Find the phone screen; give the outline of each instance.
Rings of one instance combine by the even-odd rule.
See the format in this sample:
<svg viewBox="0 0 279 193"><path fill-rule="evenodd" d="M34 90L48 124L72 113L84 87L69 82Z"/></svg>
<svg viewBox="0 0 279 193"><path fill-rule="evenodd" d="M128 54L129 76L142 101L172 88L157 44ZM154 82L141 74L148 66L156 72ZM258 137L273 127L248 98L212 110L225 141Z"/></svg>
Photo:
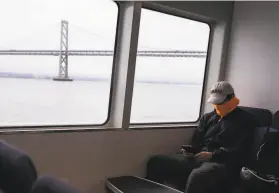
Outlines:
<svg viewBox="0 0 279 193"><path fill-rule="evenodd" d="M196 153L195 149L191 146L187 145L183 145L182 148L184 150L186 151L184 152L191 153L196 154Z"/></svg>

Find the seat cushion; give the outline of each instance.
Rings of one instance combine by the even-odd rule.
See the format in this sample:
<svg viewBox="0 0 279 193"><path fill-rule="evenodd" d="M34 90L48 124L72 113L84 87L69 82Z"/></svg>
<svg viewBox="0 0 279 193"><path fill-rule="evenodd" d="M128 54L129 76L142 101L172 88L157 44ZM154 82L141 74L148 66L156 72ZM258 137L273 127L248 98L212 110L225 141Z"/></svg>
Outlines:
<svg viewBox="0 0 279 193"><path fill-rule="evenodd" d="M122 176L120 177L108 178L106 183L106 187L114 193L182 193L182 192L167 186L151 181L139 177L133 176Z"/></svg>

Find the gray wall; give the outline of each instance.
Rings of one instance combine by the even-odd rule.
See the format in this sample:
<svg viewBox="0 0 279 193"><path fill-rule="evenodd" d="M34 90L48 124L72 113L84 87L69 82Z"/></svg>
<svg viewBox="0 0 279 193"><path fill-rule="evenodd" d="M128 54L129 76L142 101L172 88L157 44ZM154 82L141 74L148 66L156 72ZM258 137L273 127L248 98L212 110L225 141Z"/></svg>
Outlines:
<svg viewBox="0 0 279 193"><path fill-rule="evenodd" d="M242 105L253 106L263 108L267 108L273 111L279 110L279 78L278 80L279 67L279 2L236 2L234 8L234 14L233 19L231 40L229 52L227 74L226 79L232 83L236 89L236 93L240 99Z"/></svg>
<svg viewBox="0 0 279 193"><path fill-rule="evenodd" d="M25 150L34 160L36 166L40 174L51 174L57 177L67 180L74 185L86 190L93 190L93 192L104 192L104 181L107 177L127 174L143 176L147 157L153 154L166 154L179 150L181 144L187 141L192 134L193 127L188 129L160 129L148 130L126 131L121 130L117 131L105 131L65 133L53 133L47 134L39 133L35 134L17 133L6 135L2 135L1 138L14 145ZM163 5L170 5L179 9L172 10L181 13L185 11L203 15L201 16L216 22L213 28L212 44L209 73L211 79L207 78L209 82L216 81L219 75L219 70L223 59L222 53L226 40L225 36L231 15L233 4L229 2L170 2L164 2Z"/></svg>
<svg viewBox="0 0 279 193"><path fill-rule="evenodd" d="M32 158L40 175L43 174L49 174L67 181L73 185L89 192L99 193L104 192L104 182L107 177L126 175L134 175L143 176L146 163L149 156L153 154L170 154L178 151L183 143L187 141L192 134L192 129L173 129L171 130L113 131L74 132L70 133L29 134L18 134L1 136L1 138L21 149L25 150Z"/></svg>

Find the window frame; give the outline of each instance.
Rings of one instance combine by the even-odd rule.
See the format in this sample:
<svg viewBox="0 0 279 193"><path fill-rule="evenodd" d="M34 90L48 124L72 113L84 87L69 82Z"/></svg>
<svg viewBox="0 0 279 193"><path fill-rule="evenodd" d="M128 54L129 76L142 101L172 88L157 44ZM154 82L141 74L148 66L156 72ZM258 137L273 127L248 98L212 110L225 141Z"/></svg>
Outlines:
<svg viewBox="0 0 279 193"><path fill-rule="evenodd" d="M64 125L56 124L58 125L53 124L49 124L45 125L46 124L38 125L14 125L8 126L0 125L0 131L7 132L6 129L11 130L15 129L18 131L22 129L24 130L22 131L26 131L25 129L36 132L39 131L47 131L45 132L52 131L57 131L57 132L61 131L62 132L75 130L73 131L87 131L91 129L93 128L91 127L102 127L99 129L104 130L103 127L107 125L110 119L111 111L113 87L114 79L114 72L113 74L116 65L115 64L115 58L117 50L118 36L119 31L118 29L119 27L121 7L120 2L112 0L110 1L114 3L115 3L117 7L117 14L115 30L114 45L114 51L111 70L111 79L110 83L109 96L107 115L106 119L103 123L99 124L62 124ZM104 129L107 130L112 130L110 129Z"/></svg>
<svg viewBox="0 0 279 193"><path fill-rule="evenodd" d="M200 119L202 114L204 105L203 102L205 98L206 91L207 75L209 67L209 63L210 57L212 40L213 36L213 28L212 24L213 23L208 20L199 18L195 16L191 16L186 14L185 11L176 11L178 10L172 8L170 9L164 9L165 6L158 5L155 3L151 3L147 2L142 5L142 9L145 9L158 12L161 13L186 19L202 23L208 25L209 29L209 37L207 47L207 52L205 62L205 68L203 78L202 90L200 102L199 115L195 121L171 122L149 122L135 123L131 123L131 117L130 120L130 124L129 128L136 129L143 129L153 127L151 128L156 129L169 128L175 126L184 128L185 126L188 127L196 126Z"/></svg>

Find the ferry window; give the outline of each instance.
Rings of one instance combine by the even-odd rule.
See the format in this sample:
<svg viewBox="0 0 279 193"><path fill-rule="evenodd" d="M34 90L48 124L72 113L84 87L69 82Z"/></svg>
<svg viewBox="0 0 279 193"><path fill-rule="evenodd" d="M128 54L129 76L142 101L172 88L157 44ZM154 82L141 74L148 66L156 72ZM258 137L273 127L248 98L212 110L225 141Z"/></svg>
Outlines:
<svg viewBox="0 0 279 193"><path fill-rule="evenodd" d="M118 15L118 5L113 1L107 0L10 0L0 0L0 22L1 26L0 47L0 85L1 91L0 98L0 126L15 126L84 125L103 124L107 119L110 94L110 85L112 73L113 57Z"/></svg>
<svg viewBox="0 0 279 193"><path fill-rule="evenodd" d="M147 9L142 9L138 46L138 52L136 64L135 79L131 115L131 123L155 123L178 122L195 122L199 118L206 63L206 57L209 39L210 29L208 24Z"/></svg>

